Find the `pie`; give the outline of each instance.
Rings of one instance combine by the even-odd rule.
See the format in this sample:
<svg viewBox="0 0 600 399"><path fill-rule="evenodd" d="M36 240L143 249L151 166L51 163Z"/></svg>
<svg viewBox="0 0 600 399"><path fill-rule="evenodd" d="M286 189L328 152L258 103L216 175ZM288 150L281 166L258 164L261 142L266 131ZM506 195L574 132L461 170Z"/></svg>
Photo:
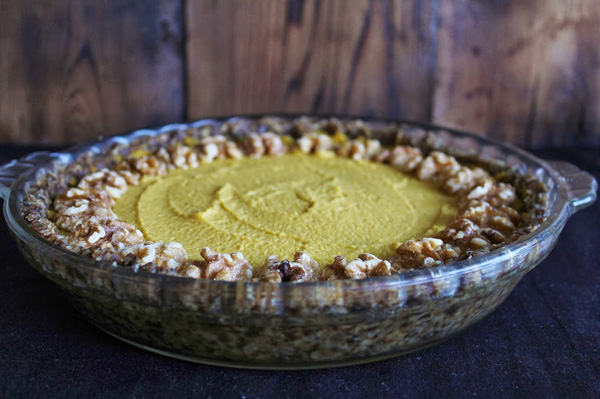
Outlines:
<svg viewBox="0 0 600 399"><path fill-rule="evenodd" d="M419 146L403 125L381 128L364 121L310 118L287 119L274 117L248 123L228 122L142 140L130 145L116 146L102 156L86 156L65 168L61 177L47 176L31 189L22 212L34 230L56 245L117 267L127 267L133 270L195 278L235 281L300 282L368 278L450 263L487 253L513 241L536 228L544 219L545 187L531 176L523 176L507 167L472 157L460 159L430 145L436 134L428 131Z"/></svg>

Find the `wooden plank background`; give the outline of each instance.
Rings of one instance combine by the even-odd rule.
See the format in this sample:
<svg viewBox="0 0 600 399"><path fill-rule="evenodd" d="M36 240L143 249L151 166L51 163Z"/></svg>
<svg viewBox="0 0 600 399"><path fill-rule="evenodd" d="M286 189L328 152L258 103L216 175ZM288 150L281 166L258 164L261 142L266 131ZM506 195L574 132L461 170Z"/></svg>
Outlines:
<svg viewBox="0 0 600 399"><path fill-rule="evenodd" d="M226 114L277 112L353 114L430 121L479 133L527 147L566 146L577 144L600 145L600 3L596 0L504 0L482 1L458 0L206 0L104 1L28 0L20 2L0 0L0 142L31 143L69 143L165 123Z"/></svg>
<svg viewBox="0 0 600 399"><path fill-rule="evenodd" d="M65 143L86 141L99 136L121 133L144 126L156 125L184 118L184 72L182 11L180 1L146 1L127 0L117 1L89 0L84 1L46 0L26 0L22 1L0 0L0 140L6 142L31 143Z"/></svg>

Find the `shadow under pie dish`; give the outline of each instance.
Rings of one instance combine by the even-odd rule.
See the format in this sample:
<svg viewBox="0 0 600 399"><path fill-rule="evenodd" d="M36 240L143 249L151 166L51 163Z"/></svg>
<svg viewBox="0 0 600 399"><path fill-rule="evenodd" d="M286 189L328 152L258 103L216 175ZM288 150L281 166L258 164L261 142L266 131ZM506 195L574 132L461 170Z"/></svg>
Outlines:
<svg viewBox="0 0 600 399"><path fill-rule="evenodd" d="M64 153L38 153L7 165L2 170L4 190L6 220L27 260L38 270L66 290L77 309L100 328L131 343L172 356L208 363L245 367L282 368L318 367L363 362L397 355L437 343L484 317L502 302L522 276L547 255L570 214L594 201L596 185L591 176L565 163L547 163L517 149L476 136L428 125L348 118L290 117L275 116L207 120L136 132ZM291 149L314 158L321 153L390 166L457 196L457 217L438 231L401 242L391 254L336 256L315 265L309 250L267 258L263 264L250 264L242 255L200 249L202 258L189 258L180 245L147 241L135 227L115 217L111 205L142 175L164 175L167 171L219 163L218 158L276 157ZM94 223L83 223L77 215L87 212ZM98 181L105 186L103 194L92 190ZM101 205L89 211L91 203Z"/></svg>

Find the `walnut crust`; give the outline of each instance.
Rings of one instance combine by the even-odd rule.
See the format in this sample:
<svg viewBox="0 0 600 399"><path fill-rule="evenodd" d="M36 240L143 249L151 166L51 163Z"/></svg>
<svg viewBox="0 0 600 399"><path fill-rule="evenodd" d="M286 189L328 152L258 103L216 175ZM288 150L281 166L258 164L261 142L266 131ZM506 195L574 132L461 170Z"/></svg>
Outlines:
<svg viewBox="0 0 600 399"><path fill-rule="evenodd" d="M437 150L435 134L425 131L406 133L407 126L376 126L372 123L355 120L297 118L291 121L279 118L265 118L257 124L242 119L215 126L207 126L145 138L127 147L115 145L107 150L99 159L85 154L75 163L66 167L59 179L51 172L42 177L37 185L31 187L23 205L23 215L36 232L54 244L74 252L117 267L128 267L134 270L194 278L233 281L263 281L275 283L369 278L389 275L415 269L440 265L486 253L509 243L536 228L545 219L545 186L530 176L523 176L500 165L477 163L477 157L469 157L469 163L461 163L453 156ZM137 185L143 176L162 175L175 168L191 168L220 159L237 159L244 157L279 156L289 151L300 151L309 154L327 151L352 159L384 163L424 181L432 182L442 190L457 197L459 210L455 220L446 228L433 236L406 241L397 248L396 255L387 259L380 259L371 254L362 254L350 262L342 256L336 256L329 265L320 266L305 252L296 253L293 261L267 256L262 266L250 265L241 253L221 254L206 248L202 251L202 260L188 258L186 251L178 242L164 243L146 241L142 233L132 225L119 219L112 209L115 202L130 186ZM422 139L416 144L414 137L421 135Z"/></svg>

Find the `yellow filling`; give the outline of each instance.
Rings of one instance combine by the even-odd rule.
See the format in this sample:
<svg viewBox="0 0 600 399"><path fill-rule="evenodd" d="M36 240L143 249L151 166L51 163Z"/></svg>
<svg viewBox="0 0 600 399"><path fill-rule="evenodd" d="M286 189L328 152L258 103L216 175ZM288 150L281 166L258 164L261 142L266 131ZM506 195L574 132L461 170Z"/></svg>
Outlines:
<svg viewBox="0 0 600 399"><path fill-rule="evenodd" d="M355 161L330 154L314 155L291 153L279 157L245 158L238 160L220 160L191 169L177 169L159 177L144 177L139 186L130 187L113 207L119 218L134 224L151 241L181 243L191 259L201 259L200 251L204 246L223 253L242 252L254 267L262 265L267 255L276 255L280 259L291 259L296 251L306 251L320 264L330 263L335 255L341 254L352 260L362 253L370 253L382 258L391 256L398 245L408 239L431 235L451 222L457 213L456 200L431 184L402 173L390 166L367 161Z"/></svg>

